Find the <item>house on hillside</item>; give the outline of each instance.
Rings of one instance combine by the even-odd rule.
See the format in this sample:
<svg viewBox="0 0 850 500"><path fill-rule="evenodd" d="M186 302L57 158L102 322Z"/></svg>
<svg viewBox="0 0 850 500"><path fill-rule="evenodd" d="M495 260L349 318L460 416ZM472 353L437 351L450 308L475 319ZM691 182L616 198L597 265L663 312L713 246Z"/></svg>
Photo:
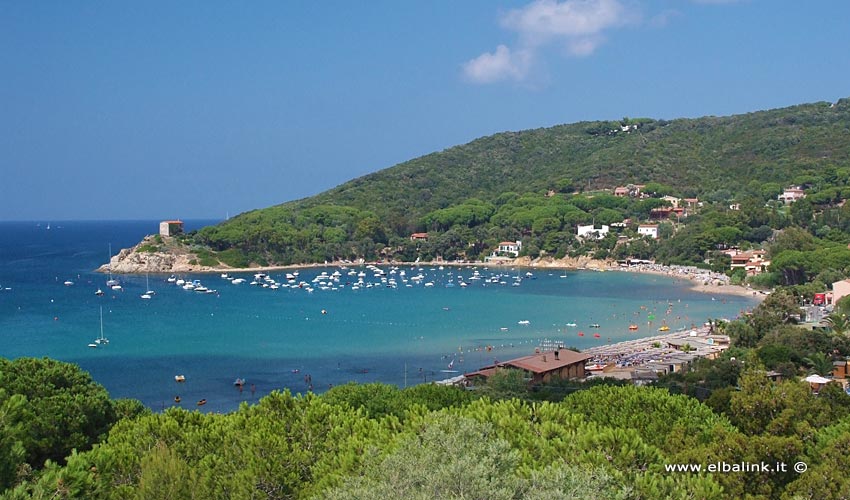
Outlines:
<svg viewBox="0 0 850 500"><path fill-rule="evenodd" d="M651 237L653 239L658 239L658 224L642 224L638 226L638 234Z"/></svg>
<svg viewBox="0 0 850 500"><path fill-rule="evenodd" d="M778 200L783 202L785 204L790 204L805 197L805 194L803 190L800 186L792 186L785 189L782 194L778 195Z"/></svg>
<svg viewBox="0 0 850 500"><path fill-rule="evenodd" d="M680 205L680 199L676 197L668 195L661 197L660 199L669 203L674 208L678 208Z"/></svg>
<svg viewBox="0 0 850 500"><path fill-rule="evenodd" d="M681 200L681 205L684 210L686 215L689 214L695 213L700 206L702 205L697 198L685 198Z"/></svg>
<svg viewBox="0 0 850 500"><path fill-rule="evenodd" d="M833 303L837 303L840 299L850 294L850 279L846 279L844 280L832 283L833 297Z"/></svg>
<svg viewBox="0 0 850 500"><path fill-rule="evenodd" d="M608 234L610 229L608 225L603 225L598 230L595 226L591 224L592 225L577 225L577 238L588 239L592 238L597 239L602 239Z"/></svg>
<svg viewBox="0 0 850 500"><path fill-rule="evenodd" d="M615 188L613 194L618 197L633 197L642 198L646 196L641 192L645 185L630 184L626 186L620 186Z"/></svg>
<svg viewBox="0 0 850 500"><path fill-rule="evenodd" d="M504 241L500 242L496 250L493 252L492 256L496 256L501 253L504 254L509 254L514 257L518 257L522 249L522 242L518 240L514 242Z"/></svg>
<svg viewBox="0 0 850 500"><path fill-rule="evenodd" d="M160 222L159 229L159 234L166 237L173 236L180 234L184 232L184 225L182 221L178 220L169 220Z"/></svg>
<svg viewBox="0 0 850 500"><path fill-rule="evenodd" d="M428 239L428 233L426 232L422 232L418 233L412 233L410 237L411 242L412 241L423 241Z"/></svg>
<svg viewBox="0 0 850 500"><path fill-rule="evenodd" d="M767 252L764 250L751 250L753 251L739 252L731 255L731 264L730 266L733 271L737 269L744 269L748 276L752 276L766 271L770 264L770 261L766 259Z"/></svg>

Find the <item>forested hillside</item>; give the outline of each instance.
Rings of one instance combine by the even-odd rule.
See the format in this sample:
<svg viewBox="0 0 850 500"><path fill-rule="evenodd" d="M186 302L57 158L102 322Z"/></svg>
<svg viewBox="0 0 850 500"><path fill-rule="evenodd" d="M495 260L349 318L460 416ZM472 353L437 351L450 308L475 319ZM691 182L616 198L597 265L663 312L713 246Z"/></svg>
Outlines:
<svg viewBox="0 0 850 500"><path fill-rule="evenodd" d="M239 268L251 264L287 264L361 258L478 258L488 253L500 240L525 241L524 255L570 255L607 250L597 256L610 257L611 245L584 247L573 238L577 224L608 224L628 219L635 223L648 218L652 209L663 205L661 195L698 199L706 206L723 207L742 202L759 221L751 229L767 226L777 229L790 222L785 212L761 213L788 185L802 185L810 195L828 191L827 197L843 199L850 168L850 98L833 104L824 102L734 116L669 120L635 119L607 122L586 122L518 132L501 133L412 160L351 181L313 197L245 213L218 225L202 229L192 239L202 264L214 265L220 261ZM612 199L612 189L631 184L645 185L649 199ZM704 256L675 255L672 261L702 261ZM427 241L409 242L413 232L429 232Z"/></svg>

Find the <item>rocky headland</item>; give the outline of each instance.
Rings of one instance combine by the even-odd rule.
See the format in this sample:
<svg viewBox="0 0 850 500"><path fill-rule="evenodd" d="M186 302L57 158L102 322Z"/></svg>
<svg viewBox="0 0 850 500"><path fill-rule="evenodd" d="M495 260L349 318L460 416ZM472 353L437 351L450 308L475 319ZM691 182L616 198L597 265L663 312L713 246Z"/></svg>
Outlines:
<svg viewBox="0 0 850 500"><path fill-rule="evenodd" d="M119 274L168 273L201 272L210 272L216 269L198 265L198 256L192 252L188 247L179 243L172 238L155 235L145 236L141 242L133 247L122 249L118 254L111 257L110 262L99 267L96 271L105 273L109 272Z"/></svg>

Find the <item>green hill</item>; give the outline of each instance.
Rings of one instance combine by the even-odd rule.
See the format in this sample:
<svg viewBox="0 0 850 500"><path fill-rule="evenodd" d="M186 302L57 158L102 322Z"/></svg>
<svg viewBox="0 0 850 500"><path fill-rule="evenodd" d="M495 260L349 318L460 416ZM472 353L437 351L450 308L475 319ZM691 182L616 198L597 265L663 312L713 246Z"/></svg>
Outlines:
<svg viewBox="0 0 850 500"><path fill-rule="evenodd" d="M194 241L218 253L213 257L233 265L316 262L336 259L390 256L409 258L431 255L475 257L488 250L494 242L538 236L535 247L542 248L546 236L575 234L575 223L609 223L621 216L646 217L653 204L609 200L607 196L583 196L627 184L649 184L657 195L670 194L724 203L752 196L773 200L782 188L794 183L817 189L842 183L850 174L850 98L834 104L823 102L733 116L675 120L627 119L616 122L587 122L488 136L361 177L312 197L245 213L216 226L205 228L194 235ZM408 244L410 233L429 231L429 243ZM576 248L567 242L550 247L563 254ZM438 245L435 240L449 238Z"/></svg>

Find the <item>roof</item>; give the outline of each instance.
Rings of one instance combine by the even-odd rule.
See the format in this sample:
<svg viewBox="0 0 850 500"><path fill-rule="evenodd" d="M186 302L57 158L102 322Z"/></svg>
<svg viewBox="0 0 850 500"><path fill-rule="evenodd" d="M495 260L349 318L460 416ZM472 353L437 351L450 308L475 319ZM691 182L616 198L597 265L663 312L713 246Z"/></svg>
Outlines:
<svg viewBox="0 0 850 500"><path fill-rule="evenodd" d="M499 246L515 246L518 244L515 242L508 241L504 241L499 243Z"/></svg>
<svg viewBox="0 0 850 500"><path fill-rule="evenodd" d="M487 378L491 376L496 372L497 368L495 367L488 367L472 372L466 373L464 374L467 378L479 376Z"/></svg>
<svg viewBox="0 0 850 500"><path fill-rule="evenodd" d="M659 226L656 224L641 224L640 223L639 228L656 228Z"/></svg>
<svg viewBox="0 0 850 500"><path fill-rule="evenodd" d="M162 223L175 224L183 224L183 221L179 220L165 220L167 221L162 221Z"/></svg>
<svg viewBox="0 0 850 500"><path fill-rule="evenodd" d="M585 354L566 349L561 349L558 352L558 359L555 359L555 351L549 351L519 358L507 361L501 364L518 368L536 373L543 373L555 370L578 363L584 364L585 361L592 358L590 354Z"/></svg>

